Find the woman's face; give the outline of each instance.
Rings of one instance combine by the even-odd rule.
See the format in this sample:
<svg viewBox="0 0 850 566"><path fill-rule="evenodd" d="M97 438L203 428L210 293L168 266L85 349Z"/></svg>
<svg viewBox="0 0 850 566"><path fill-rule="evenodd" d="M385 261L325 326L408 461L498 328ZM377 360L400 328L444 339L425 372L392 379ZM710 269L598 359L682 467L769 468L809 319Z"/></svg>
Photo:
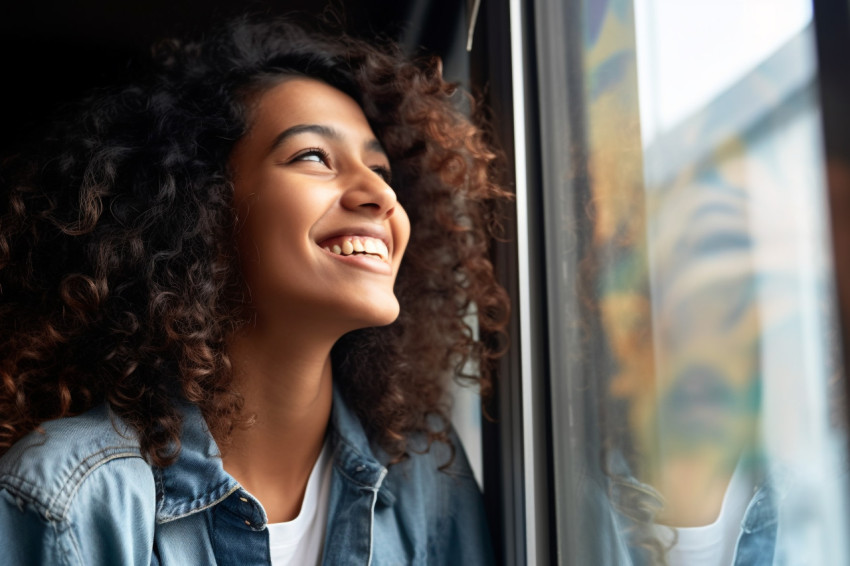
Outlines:
<svg viewBox="0 0 850 566"><path fill-rule="evenodd" d="M299 331L326 330L337 335L358 328L389 324L397 318L400 307L392 289L410 233L410 223L389 183L389 161L359 105L352 98L323 82L306 78L290 78L262 93L250 110L251 129L235 146L229 161L235 187L234 201L240 228L238 237L244 276L259 325L280 319Z"/></svg>

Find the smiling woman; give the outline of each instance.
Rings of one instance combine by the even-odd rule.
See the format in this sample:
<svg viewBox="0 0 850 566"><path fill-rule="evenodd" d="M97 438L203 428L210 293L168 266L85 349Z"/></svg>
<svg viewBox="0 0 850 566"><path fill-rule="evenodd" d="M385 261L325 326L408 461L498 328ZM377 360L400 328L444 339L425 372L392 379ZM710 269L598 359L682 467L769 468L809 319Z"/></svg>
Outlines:
<svg viewBox="0 0 850 566"><path fill-rule="evenodd" d="M9 338L0 345L0 525L8 564L485 564L493 561L478 489L447 414L447 387L454 376L476 382L486 395L495 352L470 329L465 317L474 309L484 337L504 330L508 306L487 258L495 202L506 195L492 180L493 155L478 130L454 106L454 88L441 79L438 62L406 60L394 45L376 47L351 38L308 32L288 21L258 22L242 18L196 42L159 45L153 71L133 84L93 94L34 151L7 166L0 215L0 334ZM476 375L462 375L462 367L479 367Z"/></svg>
<svg viewBox="0 0 850 566"><path fill-rule="evenodd" d="M392 289L410 233L410 224L389 183L390 162L358 104L346 94L318 80L298 78L285 80L259 96L250 110L251 129L236 145L230 159L234 184L234 199L246 220L241 235L242 256L257 260L244 263L243 272L257 304L263 307L262 320L289 319L327 328L334 337L360 327L389 325L398 315L399 305ZM386 250L383 258L376 251Z"/></svg>

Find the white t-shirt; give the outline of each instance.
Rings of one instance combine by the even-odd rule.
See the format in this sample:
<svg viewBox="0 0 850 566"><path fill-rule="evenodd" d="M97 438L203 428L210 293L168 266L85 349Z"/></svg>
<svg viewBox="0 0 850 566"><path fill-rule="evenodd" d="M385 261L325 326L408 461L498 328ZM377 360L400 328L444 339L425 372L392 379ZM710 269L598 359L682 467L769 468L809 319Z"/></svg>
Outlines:
<svg viewBox="0 0 850 566"><path fill-rule="evenodd" d="M667 554L668 566L731 566L741 528L741 523L753 493L753 481L751 475L744 470L739 462L727 488L718 517L713 523L704 526L673 528L662 525L655 525L656 535L665 546L669 546L673 541L674 531L678 534L677 542Z"/></svg>
<svg viewBox="0 0 850 566"><path fill-rule="evenodd" d="M332 466L332 460L327 439L309 477L301 509L297 517L287 522L268 524L271 562L272 566L319 566L321 562L327 519Z"/></svg>

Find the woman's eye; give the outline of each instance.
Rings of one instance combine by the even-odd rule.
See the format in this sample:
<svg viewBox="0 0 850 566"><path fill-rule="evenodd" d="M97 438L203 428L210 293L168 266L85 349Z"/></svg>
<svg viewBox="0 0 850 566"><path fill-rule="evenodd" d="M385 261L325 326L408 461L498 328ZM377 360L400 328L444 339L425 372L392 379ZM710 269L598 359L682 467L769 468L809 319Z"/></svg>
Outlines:
<svg viewBox="0 0 850 566"><path fill-rule="evenodd" d="M298 154L292 161L306 161L320 163L327 165L329 164L329 156L325 150L318 148L311 148Z"/></svg>
<svg viewBox="0 0 850 566"><path fill-rule="evenodd" d="M392 176L391 175L391 171L386 167L378 166L371 169L382 178L386 184L390 185Z"/></svg>

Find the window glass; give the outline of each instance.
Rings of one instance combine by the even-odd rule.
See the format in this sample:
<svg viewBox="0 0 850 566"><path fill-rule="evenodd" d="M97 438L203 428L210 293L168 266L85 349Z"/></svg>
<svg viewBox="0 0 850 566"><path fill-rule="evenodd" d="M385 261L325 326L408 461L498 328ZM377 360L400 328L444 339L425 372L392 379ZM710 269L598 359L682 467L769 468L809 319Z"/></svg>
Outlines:
<svg viewBox="0 0 850 566"><path fill-rule="evenodd" d="M846 421L828 231L821 123L810 3L803 0L714 1L650 0L582 0L580 8L579 72L567 73L571 95L571 139L541 127L543 153L554 465L558 551L560 563L629 564L847 564ZM545 171L556 169L557 153L568 156L569 167L547 177ZM557 103L557 96L547 100L543 79L541 105Z"/></svg>

